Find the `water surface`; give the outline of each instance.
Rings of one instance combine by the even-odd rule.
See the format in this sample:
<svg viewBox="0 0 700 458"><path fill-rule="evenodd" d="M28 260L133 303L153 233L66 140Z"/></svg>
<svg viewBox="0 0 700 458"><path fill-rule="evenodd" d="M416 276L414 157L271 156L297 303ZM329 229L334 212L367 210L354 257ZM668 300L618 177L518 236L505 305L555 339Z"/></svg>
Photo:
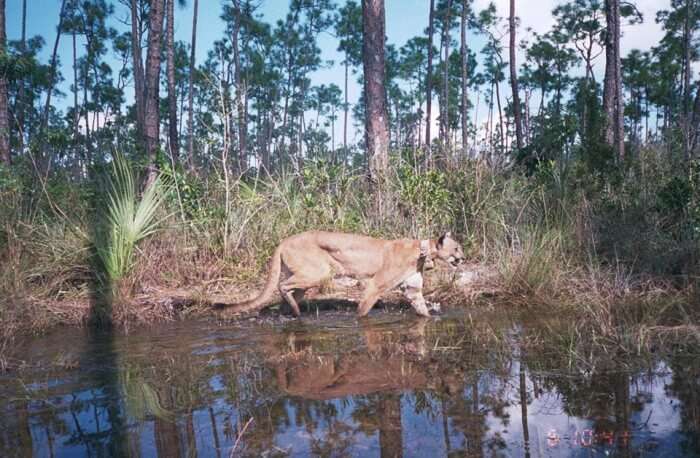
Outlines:
<svg viewBox="0 0 700 458"><path fill-rule="evenodd" d="M310 456L700 456L700 363L692 358L654 359L640 365L613 358L610 364L582 369L559 351L527 351L522 339L536 334L536 326L521 319L454 310L439 318L417 319L407 314L382 311L360 322L349 313L335 311L292 320L277 317L240 323L184 322L120 334L92 334L79 330L64 330L24 343L18 355L29 363L25 368L0 376L0 456L158 456L163 457Z"/></svg>

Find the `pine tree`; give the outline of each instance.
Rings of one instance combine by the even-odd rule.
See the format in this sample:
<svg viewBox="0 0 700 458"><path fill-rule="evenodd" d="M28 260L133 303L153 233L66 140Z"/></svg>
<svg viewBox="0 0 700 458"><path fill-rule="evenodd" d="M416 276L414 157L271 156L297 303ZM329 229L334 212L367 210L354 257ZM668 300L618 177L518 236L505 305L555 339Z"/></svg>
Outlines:
<svg viewBox="0 0 700 458"><path fill-rule="evenodd" d="M179 143L177 117L177 94L175 78L175 52L174 29L174 9L175 0L166 0L167 4L166 52L166 67L167 83L168 105L168 127L169 151L175 161L179 159L179 151L180 147Z"/></svg>
<svg viewBox="0 0 700 458"><path fill-rule="evenodd" d="M9 117L8 94L8 82L4 72L0 72L0 161L10 166L11 161L11 156L9 134ZM0 0L0 51L4 59L7 54L6 21L5 18L6 11L5 4L5 0Z"/></svg>
<svg viewBox="0 0 700 458"><path fill-rule="evenodd" d="M513 106L513 115L515 126L517 150L522 150L524 146L521 115L522 115L518 82L516 58L516 28L515 5L515 0L510 0L509 29L509 36L510 76Z"/></svg>
<svg viewBox="0 0 700 458"><path fill-rule="evenodd" d="M197 28L198 10L199 0L194 0L192 24L192 35L190 47L189 73L188 94L188 156L187 161L191 168L194 164L194 84L195 66L196 48Z"/></svg>
<svg viewBox="0 0 700 458"><path fill-rule="evenodd" d="M159 113L159 87L161 56L161 47L165 9L164 0L152 0L149 14L148 47L145 71L145 101L144 124L144 148L148 162L148 173L147 182L152 182L155 178L157 171L156 167L157 153L159 146L160 118Z"/></svg>
<svg viewBox="0 0 700 458"><path fill-rule="evenodd" d="M389 137L388 114L386 104L385 71L385 12L383 0L363 0L363 55L366 125L366 140L370 180L381 185L386 176L388 165L388 157Z"/></svg>

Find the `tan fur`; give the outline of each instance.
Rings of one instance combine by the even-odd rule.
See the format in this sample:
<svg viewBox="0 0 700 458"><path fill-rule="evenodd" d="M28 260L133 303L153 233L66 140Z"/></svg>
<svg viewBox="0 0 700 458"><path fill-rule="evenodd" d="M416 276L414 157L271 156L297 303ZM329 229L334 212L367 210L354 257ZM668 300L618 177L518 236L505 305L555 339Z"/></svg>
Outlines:
<svg viewBox="0 0 700 458"><path fill-rule="evenodd" d="M394 240L382 240L354 234L311 231L292 236L282 241L274 253L270 263L268 280L262 292L254 299L225 308L222 314L226 316L259 310L270 304L277 296L277 292L289 303L295 316L300 316L299 302L303 299L305 291L322 285L334 276L352 277L365 283L365 289L358 308L358 316L365 316L383 294L403 284L404 292L419 315L430 316L422 293L422 272L425 258L421 256L420 241L408 239ZM429 260L440 259L454 266L465 261L461 246L448 233L436 240L430 240L428 256Z"/></svg>

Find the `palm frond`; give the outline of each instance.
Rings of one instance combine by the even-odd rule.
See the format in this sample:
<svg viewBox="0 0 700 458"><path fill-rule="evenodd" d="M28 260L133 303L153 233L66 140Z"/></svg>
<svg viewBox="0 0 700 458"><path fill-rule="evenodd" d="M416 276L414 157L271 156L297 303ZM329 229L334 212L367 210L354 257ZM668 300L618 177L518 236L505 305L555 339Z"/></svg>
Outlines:
<svg viewBox="0 0 700 458"><path fill-rule="evenodd" d="M147 186L139 197L135 176L129 161L121 155L116 155L113 164L112 176L109 181L110 187L107 202L105 222L107 226L106 235L101 242L97 244L97 252L103 264L106 273L111 281L118 280L124 277L132 267L134 251L138 242L156 232L159 222L156 217L167 193L167 188L160 175Z"/></svg>

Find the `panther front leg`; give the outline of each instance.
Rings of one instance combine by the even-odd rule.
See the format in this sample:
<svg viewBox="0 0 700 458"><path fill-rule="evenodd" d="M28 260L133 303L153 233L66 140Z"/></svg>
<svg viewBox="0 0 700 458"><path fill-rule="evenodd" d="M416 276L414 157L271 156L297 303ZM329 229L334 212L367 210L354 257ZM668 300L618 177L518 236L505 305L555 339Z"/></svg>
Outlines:
<svg viewBox="0 0 700 458"><path fill-rule="evenodd" d="M407 278L402 284L401 288L404 295L410 302L417 314L421 316L429 317L430 315L427 305L422 293L423 283L423 275L419 272L416 273Z"/></svg>

